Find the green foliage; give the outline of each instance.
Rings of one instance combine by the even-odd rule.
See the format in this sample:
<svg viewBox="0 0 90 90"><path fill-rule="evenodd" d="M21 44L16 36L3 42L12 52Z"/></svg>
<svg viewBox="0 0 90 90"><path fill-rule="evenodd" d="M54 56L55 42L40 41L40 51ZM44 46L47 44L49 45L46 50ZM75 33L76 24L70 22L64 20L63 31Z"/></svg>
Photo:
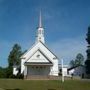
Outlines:
<svg viewBox="0 0 90 90"><path fill-rule="evenodd" d="M13 66L16 65L20 66L20 64L21 58L20 60L21 55L25 53L27 51L22 52L21 47L20 45L16 44L15 44L12 49L8 57L8 67L6 68L1 68L0 66L0 78L23 78L23 74L22 76L20 73L16 76L13 75ZM20 71L19 70L19 72L20 72Z"/></svg>
<svg viewBox="0 0 90 90"><path fill-rule="evenodd" d="M9 67L7 67L5 71L6 75L6 78L12 78L13 76L13 68Z"/></svg>
<svg viewBox="0 0 90 90"><path fill-rule="evenodd" d="M19 73L17 75L12 78L23 79L24 77L24 75Z"/></svg>
<svg viewBox="0 0 90 90"><path fill-rule="evenodd" d="M12 78L13 77L12 68L7 67L5 68L0 67L0 78Z"/></svg>
<svg viewBox="0 0 90 90"><path fill-rule="evenodd" d="M75 65L75 61L73 60L70 61L70 66L73 67L77 66Z"/></svg>
<svg viewBox="0 0 90 90"><path fill-rule="evenodd" d="M12 73L13 75L13 66L16 65L20 66L20 64L21 58L20 58L23 53L21 49L21 46L17 44L15 44L12 49L8 57L8 63L9 65L6 71L7 72L7 76L6 77L8 78L12 78L13 77Z"/></svg>
<svg viewBox="0 0 90 90"><path fill-rule="evenodd" d="M90 60L86 60L85 64L86 66L86 73L89 74L90 74Z"/></svg>
<svg viewBox="0 0 90 90"><path fill-rule="evenodd" d="M8 59L9 67L13 67L14 63L16 65L20 65L20 59L21 61L20 57L22 54L21 48L20 45L16 44L15 44L12 49L8 57Z"/></svg>
<svg viewBox="0 0 90 90"><path fill-rule="evenodd" d="M78 66L79 65L83 65L84 63L84 56L80 53L78 54L77 55L75 60L75 64Z"/></svg>
<svg viewBox="0 0 90 90"><path fill-rule="evenodd" d="M86 52L87 54L87 60L85 61L86 71L87 74L90 78L90 25L88 28L87 38L86 39L88 44L88 48Z"/></svg>
<svg viewBox="0 0 90 90"><path fill-rule="evenodd" d="M88 30L87 36L86 40L89 45L90 43L90 27L89 25Z"/></svg>
<svg viewBox="0 0 90 90"><path fill-rule="evenodd" d="M5 78L6 77L5 68L0 67L0 78Z"/></svg>
<svg viewBox="0 0 90 90"><path fill-rule="evenodd" d="M71 60L70 62L70 66L73 67L81 65L85 64L84 63L84 56L80 53L78 53L75 59L76 60Z"/></svg>

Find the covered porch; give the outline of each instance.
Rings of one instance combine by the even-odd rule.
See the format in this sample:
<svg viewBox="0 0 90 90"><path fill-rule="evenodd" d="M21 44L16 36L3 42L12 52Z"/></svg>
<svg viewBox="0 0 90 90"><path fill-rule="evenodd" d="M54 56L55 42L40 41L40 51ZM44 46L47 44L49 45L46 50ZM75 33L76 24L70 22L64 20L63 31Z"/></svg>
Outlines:
<svg viewBox="0 0 90 90"><path fill-rule="evenodd" d="M25 63L25 70L24 75L27 79L27 77L32 77L32 76L36 77L35 76L37 77L40 76L38 77L42 76L40 77L44 76L45 77L50 75L51 69L53 64L51 63L37 63L33 62L35 63Z"/></svg>

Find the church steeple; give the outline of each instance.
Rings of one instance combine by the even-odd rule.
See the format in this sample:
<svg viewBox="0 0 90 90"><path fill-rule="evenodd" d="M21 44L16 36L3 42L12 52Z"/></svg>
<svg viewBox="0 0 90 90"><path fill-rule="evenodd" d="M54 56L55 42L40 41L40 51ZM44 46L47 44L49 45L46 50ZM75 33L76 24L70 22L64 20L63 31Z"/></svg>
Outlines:
<svg viewBox="0 0 90 90"><path fill-rule="evenodd" d="M39 22L39 27L42 27L42 21L41 12L40 10Z"/></svg>
<svg viewBox="0 0 90 90"><path fill-rule="evenodd" d="M44 30L42 26L42 17L41 12L40 10L39 21L39 25L37 31L37 33L36 42L42 41L40 42L45 43L44 38Z"/></svg>

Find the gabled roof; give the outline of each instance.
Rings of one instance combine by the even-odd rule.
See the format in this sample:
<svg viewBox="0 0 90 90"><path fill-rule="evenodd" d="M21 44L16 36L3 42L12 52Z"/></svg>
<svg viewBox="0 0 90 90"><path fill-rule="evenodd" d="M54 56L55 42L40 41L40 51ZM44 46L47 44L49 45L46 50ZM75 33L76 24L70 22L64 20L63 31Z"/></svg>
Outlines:
<svg viewBox="0 0 90 90"><path fill-rule="evenodd" d="M28 51L21 56L21 58L25 58L23 57L32 49L39 43L41 43L46 49L50 51L50 54L51 52L55 57L56 58L58 57L52 52L51 51L52 50L49 50L45 44L40 41L36 43L35 43Z"/></svg>
<svg viewBox="0 0 90 90"><path fill-rule="evenodd" d="M22 58L33 48L36 44L36 43L32 45L32 47L27 50L20 58Z"/></svg>
<svg viewBox="0 0 90 90"><path fill-rule="evenodd" d="M51 53L57 58L58 58L47 46L43 43L40 41Z"/></svg>
<svg viewBox="0 0 90 90"><path fill-rule="evenodd" d="M44 55L46 54L44 53L39 49L33 53L27 60L26 62L28 63L28 62L33 55L38 51L47 59L49 63L52 63L48 56ZM29 62L31 63L35 63L37 62ZM39 62L37 63L41 63L42 62ZM45 62L44 62L43 63L47 63Z"/></svg>

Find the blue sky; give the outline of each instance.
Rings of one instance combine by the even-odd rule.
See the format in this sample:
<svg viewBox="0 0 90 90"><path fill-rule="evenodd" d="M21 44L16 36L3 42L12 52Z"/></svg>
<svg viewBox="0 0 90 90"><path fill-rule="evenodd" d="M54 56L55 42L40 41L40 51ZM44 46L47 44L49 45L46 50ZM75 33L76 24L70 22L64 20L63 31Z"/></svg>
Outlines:
<svg viewBox="0 0 90 90"><path fill-rule="evenodd" d="M70 60L74 59L77 53L82 53L86 58L86 48L87 44L85 40L88 26L90 25L90 0L0 0L0 66L2 66L4 67L8 65L7 60L9 53L11 50L13 45L16 43L20 44L23 50L30 48L35 41L35 37L38 25L39 15L39 11L41 10L42 12L43 26L45 30L45 38L46 44L59 58L59 59L63 58L64 60L64 64L68 64Z"/></svg>

